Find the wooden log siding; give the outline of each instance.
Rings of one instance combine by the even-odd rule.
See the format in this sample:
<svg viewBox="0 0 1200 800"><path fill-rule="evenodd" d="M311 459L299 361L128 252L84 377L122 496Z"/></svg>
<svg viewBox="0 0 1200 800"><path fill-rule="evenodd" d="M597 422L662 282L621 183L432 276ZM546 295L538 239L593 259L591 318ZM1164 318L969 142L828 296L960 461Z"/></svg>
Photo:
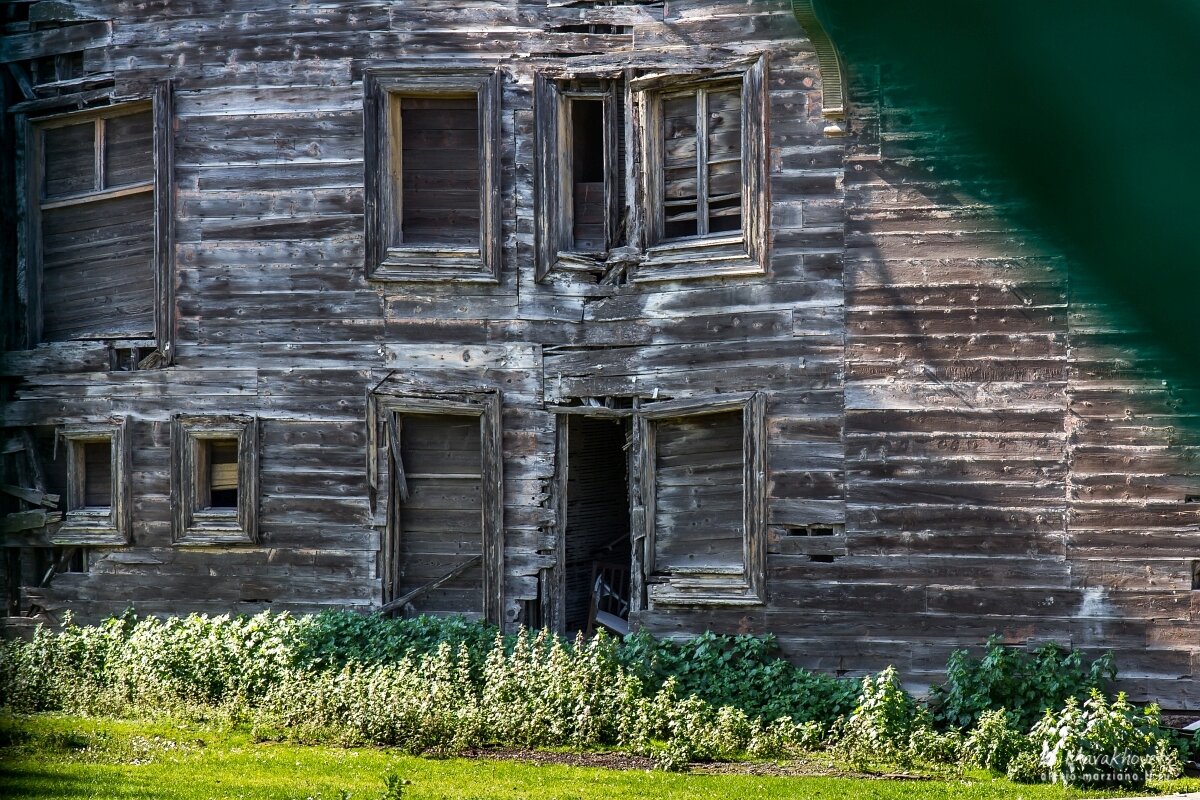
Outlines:
<svg viewBox="0 0 1200 800"><path fill-rule="evenodd" d="M43 184L17 194L20 215L0 214L5 270L2 317L21 349L3 355L5 442L26 428L41 456L43 493L66 495L66 450L55 429L122 418L128 441L128 535L88 551L88 572L60 574L36 602L88 621L132 606L141 613L377 608L397 595L386 566L395 517L383 414L398 397L488 397L494 423L480 445L496 454L482 553L487 617L511 627L552 608L559 549L556 409L643 416L664 403L762 394L761 490L762 562L759 600L726 605L651 604L644 589L648 460L640 424L631 425L632 622L660 635L730 632L775 633L788 656L809 667L858 673L894 664L915 686L937 677L950 650L998 633L1013 644L1058 640L1093 652L1113 648L1132 697L1195 709L1200 635L1193 586L1200 516L1194 401L1170 370L1087 286L1082 273L1005 222L1004 212L918 160L902 121L925 118L904 96L903 78L887 68L851 77L845 139L825 138L818 57L783 1L674 0L669 4L325 3L273 8L149 0L132 15L114 0L88 0L94 23L4 37L0 50L12 62L82 51L80 89L50 107L41 96L0 123L0 149L9 175L35 151L19 123L89 103L153 96L154 153L129 169L153 163L154 191L103 202L154 205L93 214L117 226L147 212L157 273L152 322L124 344L156 347L175 362L170 369L113 370L112 346L103 340L38 341L42 311L24 259L34 242L14 226L39 212ZM391 242L378 238L383 77L401 97L476 96L480 112L481 190L480 255L469 264L408 253L381 271ZM667 144L646 119L653 96L741 76L744 251L737 258L657 238L647 215L664 192L646 190L647 147ZM175 539L172 424L173 415L256 419L257 537ZM566 91L610 82L618 195L628 250L610 258L563 258L561 213L575 198L560 189L558 109ZM33 565L65 520L4 535L31 575ZM8 494L6 529L63 513ZM54 196L87 189L82 168L50 168ZM470 78L443 93L403 81L416 74ZM121 304L114 290L100 288L79 315ZM64 228L57 268L67 281L76 269ZM47 210L56 226L81 218L84 204ZM138 251L129 243L96 251L110 266ZM72 157L88 165L85 127L54 135L77 134ZM833 526L832 537L787 536L807 526ZM28 102L10 79L4 97ZM37 492L33 478L2 482ZM67 338L74 322L50 320Z"/></svg>

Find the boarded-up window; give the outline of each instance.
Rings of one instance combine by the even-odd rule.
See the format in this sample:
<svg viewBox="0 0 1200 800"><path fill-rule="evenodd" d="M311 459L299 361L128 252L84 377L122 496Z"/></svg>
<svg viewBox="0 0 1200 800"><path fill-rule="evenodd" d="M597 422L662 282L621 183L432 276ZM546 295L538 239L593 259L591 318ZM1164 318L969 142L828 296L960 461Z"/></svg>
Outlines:
<svg viewBox="0 0 1200 800"><path fill-rule="evenodd" d="M155 293L154 264L155 234L153 117L149 104L142 103L44 120L35 125L35 197L31 199L31 210L36 210L36 254L40 267L41 340L49 342L83 338L153 336L155 325Z"/></svg>
<svg viewBox="0 0 1200 800"><path fill-rule="evenodd" d="M253 542L257 540L258 472L258 423L254 417L233 415L205 417L177 415L172 424L173 471L172 491L173 533L176 542L191 544L208 544Z"/></svg>
<svg viewBox="0 0 1200 800"><path fill-rule="evenodd" d="M393 111L400 119L402 195L400 206L402 243L412 245L447 244L478 246L480 235L479 119L477 97L473 94L466 96L446 96L428 97L400 95L393 96Z"/></svg>
<svg viewBox="0 0 1200 800"><path fill-rule="evenodd" d="M212 439L203 442L205 467L200 486L201 496L199 502L201 507L216 509L236 509L238 504L238 439Z"/></svg>
<svg viewBox="0 0 1200 800"><path fill-rule="evenodd" d="M641 445L639 459L642 465L641 492L646 508L645 522L650 543L645 573L649 603L750 603L762 602L765 565L764 449L765 401L760 393L741 398L722 398L709 401L674 401L640 414Z"/></svg>
<svg viewBox="0 0 1200 800"><path fill-rule="evenodd" d="M402 596L455 574L414 598L409 605L420 613L445 614L449 613L482 614L483 608L483 540L484 522L482 488L483 474L481 425L479 416L405 413L397 416L395 431L399 437L401 465L394 469L399 510L396 596Z"/></svg>
<svg viewBox="0 0 1200 800"><path fill-rule="evenodd" d="M742 212L742 88L739 83L731 85L703 86L682 93L667 95L662 99L663 240L697 236L702 237L740 231Z"/></svg>
<svg viewBox="0 0 1200 800"><path fill-rule="evenodd" d="M694 571L742 573L743 567L743 424L740 410L659 422L656 429L655 478L655 571L663 573Z"/></svg>
<svg viewBox="0 0 1200 800"><path fill-rule="evenodd" d="M493 68L455 68L414 62L410 67L369 67L364 71L365 187L366 264L369 277L381 280L455 280L490 283L498 280L501 254L499 152L500 142L500 73Z"/></svg>

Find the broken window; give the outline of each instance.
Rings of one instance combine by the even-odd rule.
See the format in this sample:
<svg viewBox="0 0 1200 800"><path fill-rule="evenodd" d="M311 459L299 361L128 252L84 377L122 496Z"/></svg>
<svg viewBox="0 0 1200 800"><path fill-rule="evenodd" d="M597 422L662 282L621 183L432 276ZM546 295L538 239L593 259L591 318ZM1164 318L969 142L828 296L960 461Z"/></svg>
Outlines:
<svg viewBox="0 0 1200 800"><path fill-rule="evenodd" d="M765 546L765 508L763 480L765 468L763 395L755 394L739 397L657 404L641 411L641 497L645 507L646 561L644 570L648 604L760 603L764 598Z"/></svg>
<svg viewBox="0 0 1200 800"><path fill-rule="evenodd" d="M59 435L66 457L65 486L65 511L62 524L51 536L53 543L68 545L93 544L126 544L130 539L130 505L127 430L124 420L96 423L72 424L60 428Z"/></svg>
<svg viewBox="0 0 1200 800"><path fill-rule="evenodd" d="M388 471L388 515L381 560L384 610L426 614L463 614L499 622L503 570L501 470L499 436L499 396L495 392L435 397L376 396L371 403L377 415L371 427L383 427Z"/></svg>
<svg viewBox="0 0 1200 800"><path fill-rule="evenodd" d="M170 133L159 129L169 117L170 89L162 83L152 101L139 101L31 119L26 129L22 259L29 344L84 339L140 339L168 354L171 281L168 277L170 257Z"/></svg>
<svg viewBox="0 0 1200 800"><path fill-rule="evenodd" d="M193 417L179 415L173 421L174 480L172 487L172 504L174 511L175 542L180 543L229 543L257 541L257 421L247 416Z"/></svg>
<svg viewBox="0 0 1200 800"><path fill-rule="evenodd" d="M537 258L539 279L554 267L571 270L593 270L602 274L608 251L626 244L625 115L625 83L618 79L556 80L538 74L535 85L535 111L537 130Z"/></svg>
<svg viewBox="0 0 1200 800"><path fill-rule="evenodd" d="M365 77L366 119L368 274L375 279L441 279L493 281L498 277L500 253L498 146L499 134L499 73L490 69L413 68L368 69Z"/></svg>
<svg viewBox="0 0 1200 800"><path fill-rule="evenodd" d="M642 176L644 191L641 212L647 251L634 279L655 280L722 274L751 274L765 272L765 248L769 202L766 178L765 57L759 57L748 68L706 71L694 76L648 76L630 81L637 93L643 157Z"/></svg>
<svg viewBox="0 0 1200 800"><path fill-rule="evenodd" d="M663 241L692 237L715 236L741 230L742 194L741 165L741 83L704 85L662 97L662 165L663 173L661 203Z"/></svg>

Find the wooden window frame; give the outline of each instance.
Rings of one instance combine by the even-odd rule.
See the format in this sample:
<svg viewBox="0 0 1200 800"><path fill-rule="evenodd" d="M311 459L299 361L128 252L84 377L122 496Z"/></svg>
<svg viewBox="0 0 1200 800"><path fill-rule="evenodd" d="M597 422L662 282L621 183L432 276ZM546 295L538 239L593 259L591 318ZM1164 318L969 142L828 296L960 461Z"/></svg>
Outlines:
<svg viewBox="0 0 1200 800"><path fill-rule="evenodd" d="M498 283L502 258L500 143L501 72L492 67L410 66L378 67L364 69L365 199L366 272L369 279L381 281L433 281ZM403 166L398 149L398 116L394 114L392 98L406 94L430 96L467 93L476 94L479 119L480 237L478 248L447 245L405 246L401 241L399 205Z"/></svg>
<svg viewBox="0 0 1200 800"><path fill-rule="evenodd" d="M657 605L739 606L763 604L766 600L765 578L766 562L766 451L765 396L761 391L663 402L642 407L635 415L635 434L640 500L633 513L633 542L643 542L641 547L634 546L634 577L643 583L630 593L636 601L645 592L645 608L652 610ZM676 571L669 575L655 574L656 469L656 426L661 422L727 412L742 411L743 430L743 569L737 574L698 571L694 574Z"/></svg>
<svg viewBox="0 0 1200 800"><path fill-rule="evenodd" d="M765 53L748 62L707 70L698 75L653 75L631 80L635 126L639 132L640 170L640 200L634 204L636 220L634 228L639 233L645 255L633 275L635 283L717 276L766 274L770 204L768 172L767 57ZM662 104L664 97L709 86L740 82L742 105L742 221L741 232L664 241L663 180Z"/></svg>
<svg viewBox="0 0 1200 800"><path fill-rule="evenodd" d="M173 538L176 545L239 544L256 543L258 539L259 474L258 421L256 417L243 415L201 416L176 415L172 420L172 482ZM217 509L202 507L199 501L200 489L205 478L200 474L203 459L200 447L207 441L236 439L238 443L238 503L236 509Z"/></svg>
<svg viewBox="0 0 1200 800"><path fill-rule="evenodd" d="M619 184L627 181L627 165L619 162L618 105L626 102L625 92L618 94L617 82L609 78L596 78L609 84L602 90L572 90L564 86L568 81L537 72L534 78L535 146L535 277L540 283L552 270L593 269L602 265L618 234L623 209L619 205ZM605 169L604 173L607 236L611 247L601 254L574 248L572 237L573 210L571 181L573 144L571 118L572 100L589 97L602 104Z"/></svg>
<svg viewBox="0 0 1200 800"><path fill-rule="evenodd" d="M503 457L501 407L501 394L497 391L467 391L423 394L412 393L386 394L375 392L368 395L368 472L370 485L377 490L380 485L391 486L392 481L380 482L379 443L386 443L388 475L394 474L400 446L393 433L398 430L394 420L397 415L418 414L473 416L479 418L481 438L481 480L483 579L483 618L489 622L502 625L504 574ZM382 585L381 605L394 600L386 594L393 582L387 548L398 543L398 499L388 487L387 504L386 535L381 543L379 566Z"/></svg>
<svg viewBox="0 0 1200 800"><path fill-rule="evenodd" d="M57 435L66 443L67 479L64 520L50 538L52 544L64 546L121 546L129 544L131 537L131 511L129 427L124 417L101 422L72 424L61 427ZM108 442L110 449L111 503L108 507L92 508L85 506L83 499L85 480L84 447L87 443Z"/></svg>
<svg viewBox="0 0 1200 800"><path fill-rule="evenodd" d="M159 354L154 366L168 366L173 362L175 341L174 280L173 107L172 84L167 80L156 84L149 95L105 106L35 117L20 115L17 121L21 131L18 173L24 177L24 189L17 192L19 224L18 229L18 295L25 308L25 348L32 349L43 341L43 316L41 238L41 211L47 204L40 201L43 163L42 130L136 113L149 109L152 115L153 143L152 147L153 175L150 181L113 190L98 190L52 201L55 207L116 197L134 192L154 192L153 228L154 330L149 333ZM90 340L128 341L147 337L100 335L79 338ZM96 139L97 153L103 146L102 140Z"/></svg>

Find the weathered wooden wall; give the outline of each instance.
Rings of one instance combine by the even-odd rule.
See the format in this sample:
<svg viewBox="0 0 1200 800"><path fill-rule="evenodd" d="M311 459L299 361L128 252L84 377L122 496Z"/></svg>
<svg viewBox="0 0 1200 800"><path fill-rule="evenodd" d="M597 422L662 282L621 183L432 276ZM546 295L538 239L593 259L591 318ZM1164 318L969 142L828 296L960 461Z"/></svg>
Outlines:
<svg viewBox="0 0 1200 800"><path fill-rule="evenodd" d="M824 137L816 58L785 3L687 0L621 5L504 0L288 4L251 0L75 0L80 13L112 24L82 52L86 71L112 74L117 93L139 93L167 77L174 83L176 342L173 367L113 373L104 343L64 342L6 354L0 370L11 392L2 420L9 429L123 415L132 422L133 544L88 550L88 571L62 574L37 595L42 606L90 619L133 605L139 612L370 609L382 601L379 557L387 497L372 505L366 466L366 393L381 385L419 390L499 389L503 394L504 621L523 622L555 557L555 405L583 397L684 397L746 391L767 392L767 603L743 607L654 609L638 620L655 632L682 635L704 630L775 632L791 658L815 668L855 672L895 664L918 684L940 670L950 649L999 633L1012 642L1056 640L1092 649L1115 648L1131 692L1176 706L1198 703L1187 680L1200 653L1192 592L1197 516L1193 441L1162 373L1077 292L1075 276L986 204L920 164L895 118L911 111L886 74L855 77L850 139ZM711 51L728 55L768 52L770 260L764 275L601 286L585 275L556 273L535 282L533 75L539 65L618 51L657 62ZM363 65L413 56L484 60L503 69L500 154L503 263L497 285L371 282L364 271ZM182 546L171 543L169 418L176 413L256 414L262 422L259 541L237 546ZM41 34L13 30L2 47L9 54L36 56ZM786 537L787 527L831 525L832 537Z"/></svg>

